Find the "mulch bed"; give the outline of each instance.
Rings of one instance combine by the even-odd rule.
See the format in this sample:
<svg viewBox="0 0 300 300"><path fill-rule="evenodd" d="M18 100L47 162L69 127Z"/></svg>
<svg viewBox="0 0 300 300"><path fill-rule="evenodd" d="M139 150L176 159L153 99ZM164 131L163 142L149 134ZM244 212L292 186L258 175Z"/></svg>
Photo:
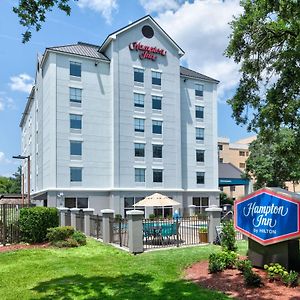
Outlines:
<svg viewBox="0 0 300 300"><path fill-rule="evenodd" d="M293 288L289 288L279 281L273 282L270 283L264 270L253 268L262 278L263 282L263 286L259 288L250 288L245 286L241 272L235 269L227 269L219 273L210 274L208 271L208 261L203 261L195 264L188 268L185 273L185 279L192 281L206 288L220 291L231 297L238 299L265 300L300 300L300 286Z"/></svg>
<svg viewBox="0 0 300 300"><path fill-rule="evenodd" d="M0 253L3 252L13 251L18 250L24 249L41 248L48 248L50 244L51 243L40 243L38 244L29 244L31 245L25 244L14 244L5 246L1 245L0 246Z"/></svg>

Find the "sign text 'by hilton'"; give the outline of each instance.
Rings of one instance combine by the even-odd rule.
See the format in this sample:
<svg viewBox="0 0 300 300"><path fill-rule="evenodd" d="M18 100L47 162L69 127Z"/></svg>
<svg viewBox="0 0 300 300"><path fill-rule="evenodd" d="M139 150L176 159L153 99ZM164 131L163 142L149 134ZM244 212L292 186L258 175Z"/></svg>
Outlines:
<svg viewBox="0 0 300 300"><path fill-rule="evenodd" d="M141 44L140 42L134 42L129 44L129 49L132 51L138 51L140 59L149 59L154 61L157 59L157 55L166 56L167 51L166 50L151 46Z"/></svg>

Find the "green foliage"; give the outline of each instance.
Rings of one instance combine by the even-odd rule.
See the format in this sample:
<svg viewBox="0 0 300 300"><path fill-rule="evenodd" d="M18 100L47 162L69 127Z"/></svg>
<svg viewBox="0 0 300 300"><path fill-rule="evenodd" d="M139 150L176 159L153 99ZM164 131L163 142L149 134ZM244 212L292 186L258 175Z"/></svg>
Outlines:
<svg viewBox="0 0 300 300"><path fill-rule="evenodd" d="M213 273L222 272L225 268L226 267L224 261L223 262L223 257L218 253L211 253L209 257L209 264L208 268L210 273Z"/></svg>
<svg viewBox="0 0 300 300"><path fill-rule="evenodd" d="M287 273L287 272L282 275L282 281L286 286L290 287L294 287L298 285L298 278L299 274L295 271L291 270L290 273Z"/></svg>
<svg viewBox="0 0 300 300"><path fill-rule="evenodd" d="M220 205L229 204L233 205L234 203L233 199L227 196L227 194L223 192L221 192L219 198L220 196Z"/></svg>
<svg viewBox="0 0 300 300"><path fill-rule="evenodd" d="M199 228L199 233L208 233L208 228L206 227L203 227Z"/></svg>
<svg viewBox="0 0 300 300"><path fill-rule="evenodd" d="M156 214L149 214L149 218L150 220L154 220L156 218L155 215Z"/></svg>
<svg viewBox="0 0 300 300"><path fill-rule="evenodd" d="M47 238L50 242L54 242L64 240L70 237L74 234L75 230L73 227L69 226L62 226L60 227L48 228Z"/></svg>
<svg viewBox="0 0 300 300"><path fill-rule="evenodd" d="M45 22L46 14L52 10L55 7L64 12L70 16L71 8L69 4L69 0L45 0L41 1L31 0L20 0L17 6L13 7L13 12L17 14L19 18L19 23L27 29L23 34L23 44L29 41L32 35L31 31L34 26L36 31L39 31L43 22Z"/></svg>
<svg viewBox="0 0 300 300"><path fill-rule="evenodd" d="M243 272L245 284L248 286L255 287L260 287L262 283L262 279L259 274L258 274L251 269L247 268L245 268Z"/></svg>
<svg viewBox="0 0 300 300"><path fill-rule="evenodd" d="M12 175L14 176L12 177L6 177L0 176L0 194L20 194L21 192L21 167L18 167L18 171Z"/></svg>
<svg viewBox="0 0 300 300"><path fill-rule="evenodd" d="M77 247L79 246L78 242L74 239L73 238L69 238L65 240L60 240L52 243L54 247L55 246L59 248L72 248Z"/></svg>
<svg viewBox="0 0 300 300"><path fill-rule="evenodd" d="M122 215L120 214L115 214L115 220L122 220Z"/></svg>
<svg viewBox="0 0 300 300"><path fill-rule="evenodd" d="M75 231L72 236L72 239L76 241L78 244L79 245L81 246L86 245L86 237L84 233L83 235L83 233L79 231Z"/></svg>
<svg viewBox="0 0 300 300"><path fill-rule="evenodd" d="M236 260L237 262L238 257L237 253L233 251L223 251L220 253L220 257L223 262L224 262L225 268L233 268L236 264Z"/></svg>
<svg viewBox="0 0 300 300"><path fill-rule="evenodd" d="M222 223L221 243L222 249L226 251L237 251L236 239L235 234L234 226L232 221L226 221Z"/></svg>
<svg viewBox="0 0 300 300"><path fill-rule="evenodd" d="M48 228L54 227L58 226L59 222L58 210L56 208L40 207L31 207L29 208L22 208L20 211L20 218L19 223L23 241L31 243L35 243L42 242L46 241L47 237L47 232Z"/></svg>
<svg viewBox="0 0 300 300"><path fill-rule="evenodd" d="M252 266L251 261L246 259L247 260L236 260L236 261L235 265L237 269L243 273L244 273L245 269L246 270L252 269Z"/></svg>
<svg viewBox="0 0 300 300"><path fill-rule="evenodd" d="M254 187L257 189L266 186L278 186L284 188L286 181L291 181L295 183L298 183L300 179L300 153L298 133L292 130L283 127L278 133L271 134L266 137L259 135L256 140L251 143L249 148L250 152L250 155L247 160L246 171L250 177L254 177L255 181Z"/></svg>
<svg viewBox="0 0 300 300"><path fill-rule="evenodd" d="M229 44L226 50L226 55L242 65L240 69L242 74L238 88L233 98L228 101L233 110L233 116L238 124L248 124L248 130L257 130L262 134L271 131L276 131L282 126L290 128L300 135L300 116L298 112L300 107L299 95L300 85L299 59L300 29L300 18L299 1L278 1L262 0L258 1L242 0L240 4L244 11L231 22L232 31Z"/></svg>

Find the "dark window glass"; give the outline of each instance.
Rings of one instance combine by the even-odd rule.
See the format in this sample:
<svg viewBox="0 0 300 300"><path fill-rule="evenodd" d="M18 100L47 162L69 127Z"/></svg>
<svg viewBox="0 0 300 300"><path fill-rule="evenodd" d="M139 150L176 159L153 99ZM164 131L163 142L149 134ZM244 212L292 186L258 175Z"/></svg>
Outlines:
<svg viewBox="0 0 300 300"><path fill-rule="evenodd" d="M81 77L81 63L74 62L70 62L70 75L72 76Z"/></svg>
<svg viewBox="0 0 300 300"><path fill-rule="evenodd" d="M136 132L144 132L144 119L140 119L136 118L134 120L134 127Z"/></svg>
<svg viewBox="0 0 300 300"><path fill-rule="evenodd" d="M134 68L134 80L135 82L139 82L143 83L144 81L144 70L142 69Z"/></svg>
<svg viewBox="0 0 300 300"><path fill-rule="evenodd" d="M196 161L199 162L204 162L204 150L196 150Z"/></svg>
<svg viewBox="0 0 300 300"><path fill-rule="evenodd" d="M135 150L135 156L138 157L144 157L145 155L145 144L141 143L136 143L134 144Z"/></svg>
<svg viewBox="0 0 300 300"><path fill-rule="evenodd" d="M70 95L70 101L73 102L77 103L81 103L82 99L82 90L78 88L71 88L69 89Z"/></svg>
<svg viewBox="0 0 300 300"><path fill-rule="evenodd" d="M196 140L203 141L204 141L204 128L196 128Z"/></svg>
<svg viewBox="0 0 300 300"><path fill-rule="evenodd" d="M161 107L162 97L156 96L152 96L152 109L162 110L161 109Z"/></svg>
<svg viewBox="0 0 300 300"><path fill-rule="evenodd" d="M163 170L159 169L153 169L153 182L163 182Z"/></svg>
<svg viewBox="0 0 300 300"><path fill-rule="evenodd" d="M144 95L142 94L134 93L134 106L137 107L142 107L143 109L144 105Z"/></svg>
<svg viewBox="0 0 300 300"><path fill-rule="evenodd" d="M221 151L223 150L223 145L218 145L218 150Z"/></svg>
<svg viewBox="0 0 300 300"><path fill-rule="evenodd" d="M135 168L135 182L145 182L145 169L141 168Z"/></svg>
<svg viewBox="0 0 300 300"><path fill-rule="evenodd" d="M193 199L193 205L197 206L197 207L201 206L200 203L200 197L193 197L192 201Z"/></svg>
<svg viewBox="0 0 300 300"><path fill-rule="evenodd" d="M124 200L124 206L125 208L129 208L133 207L134 203L134 197L125 197Z"/></svg>
<svg viewBox="0 0 300 300"><path fill-rule="evenodd" d="M153 85L157 85L161 86L161 73L159 72L152 71L152 83Z"/></svg>
<svg viewBox="0 0 300 300"><path fill-rule="evenodd" d="M203 172L197 172L196 176L197 178L197 184L204 184L205 182L205 173Z"/></svg>
<svg viewBox="0 0 300 300"><path fill-rule="evenodd" d="M70 114L70 128L75 129L82 129L82 116L80 115Z"/></svg>
<svg viewBox="0 0 300 300"><path fill-rule="evenodd" d="M196 106L195 109L195 117L199 119L203 119L204 117L204 107L200 106Z"/></svg>
<svg viewBox="0 0 300 300"><path fill-rule="evenodd" d="M70 155L82 155L82 142L80 141L70 141Z"/></svg>
<svg viewBox="0 0 300 300"><path fill-rule="evenodd" d="M223 158L219 158L219 162L222 163L223 163Z"/></svg>
<svg viewBox="0 0 300 300"><path fill-rule="evenodd" d="M201 84L195 84L195 95L198 96L203 96L203 85Z"/></svg>
<svg viewBox="0 0 300 300"><path fill-rule="evenodd" d="M76 198L67 198L66 196L65 201L65 207L70 208L75 208L76 206Z"/></svg>
<svg viewBox="0 0 300 300"><path fill-rule="evenodd" d="M73 182L81 182L82 180L82 168L76 167L71 167L70 170L70 181Z"/></svg>
<svg viewBox="0 0 300 300"><path fill-rule="evenodd" d="M77 198L77 208L88 208L88 198Z"/></svg>
<svg viewBox="0 0 300 300"><path fill-rule="evenodd" d="M162 145L153 145L153 158L162 158Z"/></svg>
<svg viewBox="0 0 300 300"><path fill-rule="evenodd" d="M162 134L162 121L152 121L152 133L157 134Z"/></svg>
<svg viewBox="0 0 300 300"><path fill-rule="evenodd" d="M148 25L144 25L142 28L142 33L144 37L145 35L145 37L150 39L151 38L154 36L154 32L153 28Z"/></svg>

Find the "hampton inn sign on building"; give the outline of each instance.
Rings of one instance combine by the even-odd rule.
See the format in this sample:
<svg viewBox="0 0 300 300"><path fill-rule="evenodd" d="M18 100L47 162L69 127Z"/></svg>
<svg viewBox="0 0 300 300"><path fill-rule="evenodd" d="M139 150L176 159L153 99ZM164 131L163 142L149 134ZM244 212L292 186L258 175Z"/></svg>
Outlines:
<svg viewBox="0 0 300 300"><path fill-rule="evenodd" d="M210 204L218 204L217 104L216 95L218 81L195 71L180 66L180 59L185 53L154 20L151 16L146 16L109 35L100 46L83 43L47 48L42 57L38 57L35 85L32 90L20 123L22 131L22 155L30 155L32 165L30 177L33 200L42 205L87 208L94 208L97 214L102 208L110 208L123 215L132 208L135 202L155 192L160 192L181 203L182 213L190 205L196 205L196 209L200 211ZM22 169L26 175L26 161ZM169 209L164 209L166 214L170 213Z"/></svg>

